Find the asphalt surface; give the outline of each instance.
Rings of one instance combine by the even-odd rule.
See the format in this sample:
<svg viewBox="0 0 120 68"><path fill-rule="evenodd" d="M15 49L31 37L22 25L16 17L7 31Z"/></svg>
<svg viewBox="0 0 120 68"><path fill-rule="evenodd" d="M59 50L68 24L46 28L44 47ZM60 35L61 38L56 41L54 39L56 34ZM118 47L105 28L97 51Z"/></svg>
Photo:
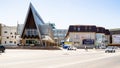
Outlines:
<svg viewBox="0 0 120 68"><path fill-rule="evenodd" d="M95 59L90 60L90 57L88 60L80 62L67 65L59 67L57 68L120 68L120 55L116 55L118 56L114 56L104 57L98 58L94 57Z"/></svg>
<svg viewBox="0 0 120 68"><path fill-rule="evenodd" d="M60 50L16 50L18 49L14 50L13 49L9 50L6 50L6 53L0 55L0 68L120 68L119 65L120 67L120 61L119 56L120 58L120 52L118 51L115 53L104 53L104 50L87 50L89 51L81 50L74 51Z"/></svg>

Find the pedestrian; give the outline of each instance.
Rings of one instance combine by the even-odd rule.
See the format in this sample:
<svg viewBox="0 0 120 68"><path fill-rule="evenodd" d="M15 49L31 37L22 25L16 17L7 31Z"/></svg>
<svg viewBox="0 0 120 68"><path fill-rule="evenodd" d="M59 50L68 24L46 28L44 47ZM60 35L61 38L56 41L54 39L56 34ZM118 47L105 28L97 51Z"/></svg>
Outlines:
<svg viewBox="0 0 120 68"><path fill-rule="evenodd" d="M85 46L85 50L88 51L87 46Z"/></svg>

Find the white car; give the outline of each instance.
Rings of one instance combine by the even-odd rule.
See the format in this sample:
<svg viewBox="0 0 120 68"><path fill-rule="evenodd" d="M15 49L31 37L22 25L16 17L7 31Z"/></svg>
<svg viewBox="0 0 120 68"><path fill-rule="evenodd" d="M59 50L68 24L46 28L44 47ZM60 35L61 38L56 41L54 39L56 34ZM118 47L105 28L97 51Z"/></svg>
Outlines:
<svg viewBox="0 0 120 68"><path fill-rule="evenodd" d="M115 53L115 49L112 47L108 47L105 49L105 53Z"/></svg>
<svg viewBox="0 0 120 68"><path fill-rule="evenodd" d="M67 50L76 50L77 48L73 46L71 46L67 48L69 49Z"/></svg>

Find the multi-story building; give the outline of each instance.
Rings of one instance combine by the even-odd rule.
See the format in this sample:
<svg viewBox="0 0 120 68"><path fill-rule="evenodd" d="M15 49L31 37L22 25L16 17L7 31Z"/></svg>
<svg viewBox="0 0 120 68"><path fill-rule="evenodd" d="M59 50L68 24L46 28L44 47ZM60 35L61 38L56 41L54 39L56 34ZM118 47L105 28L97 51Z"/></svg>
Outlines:
<svg viewBox="0 0 120 68"><path fill-rule="evenodd" d="M69 40L67 41L72 42L72 44L78 48L84 47L88 45L91 46L93 46L95 43L96 27L97 26L92 25L94 26L90 25L92 26L86 25L70 25L69 28L68 32L66 36L66 40Z"/></svg>
<svg viewBox="0 0 120 68"><path fill-rule="evenodd" d="M105 39L107 40L107 38L106 39L105 37L105 29L101 27L97 27L94 25L70 25L68 31L68 32L66 36L66 40L73 43L71 44L79 48L87 47L91 47L91 48L95 47L99 45L98 42L101 43L102 42L104 43L103 46L105 43L103 41L105 41Z"/></svg>
<svg viewBox="0 0 120 68"><path fill-rule="evenodd" d="M20 40L20 35L17 35L17 27L15 26L8 26L2 25L1 32L1 44L4 45L16 45L20 43L19 38Z"/></svg>
<svg viewBox="0 0 120 68"><path fill-rule="evenodd" d="M96 47L105 48L110 42L110 34L109 30L102 27L96 27L97 31L96 29L96 45L95 43Z"/></svg>
<svg viewBox="0 0 120 68"><path fill-rule="evenodd" d="M107 45L111 43L110 39L111 41L110 35L110 31L107 29L106 28L105 35L105 42L106 44L104 45Z"/></svg>
<svg viewBox="0 0 120 68"><path fill-rule="evenodd" d="M59 44L62 44L60 43L65 41L65 37L67 33L68 30L66 29L53 29L54 37L55 42Z"/></svg>
<svg viewBox="0 0 120 68"><path fill-rule="evenodd" d="M44 22L33 6L31 3L30 4L27 15L23 28L21 35L22 40L21 44L24 45L30 45L28 46L33 45L46 46L50 46L54 45L54 43L52 31L52 27L44 23Z"/></svg>
<svg viewBox="0 0 120 68"><path fill-rule="evenodd" d="M114 44L120 44L120 28L115 28L117 29L110 29L111 37L111 43Z"/></svg>

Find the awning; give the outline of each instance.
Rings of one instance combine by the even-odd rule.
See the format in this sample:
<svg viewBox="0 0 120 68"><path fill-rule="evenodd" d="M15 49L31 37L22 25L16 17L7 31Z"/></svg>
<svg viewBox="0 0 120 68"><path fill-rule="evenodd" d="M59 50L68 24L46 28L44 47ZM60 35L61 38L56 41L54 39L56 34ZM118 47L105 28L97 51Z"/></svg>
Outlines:
<svg viewBox="0 0 120 68"><path fill-rule="evenodd" d="M120 46L120 44L108 44L108 46Z"/></svg>

